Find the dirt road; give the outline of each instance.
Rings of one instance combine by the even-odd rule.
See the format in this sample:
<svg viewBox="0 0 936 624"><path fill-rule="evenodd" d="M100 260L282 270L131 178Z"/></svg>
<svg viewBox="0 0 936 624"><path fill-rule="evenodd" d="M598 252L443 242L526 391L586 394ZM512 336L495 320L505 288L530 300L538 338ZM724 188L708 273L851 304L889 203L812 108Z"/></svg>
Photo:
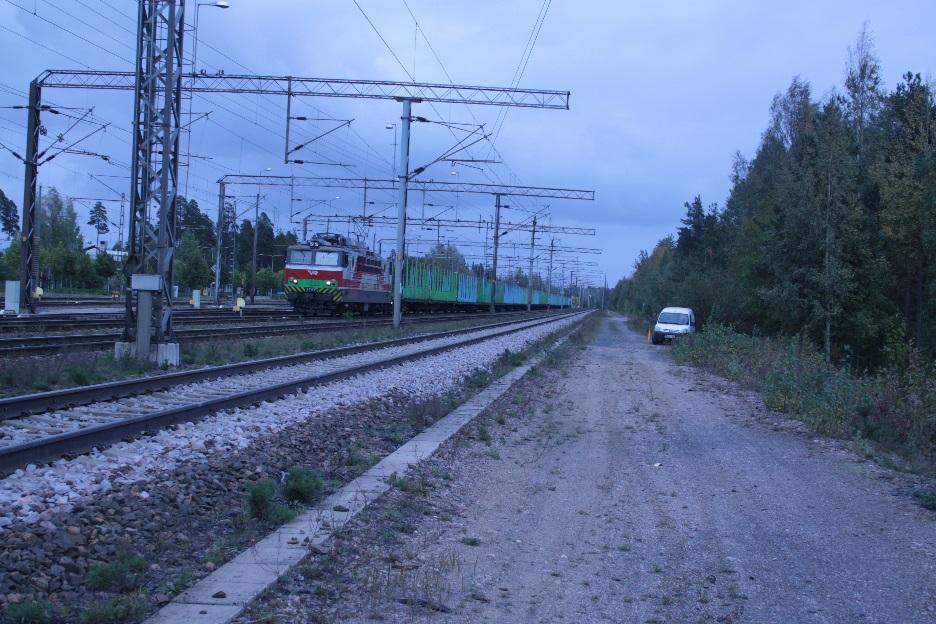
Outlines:
<svg viewBox="0 0 936 624"><path fill-rule="evenodd" d="M620 317L610 317L568 368L539 375L499 404L472 440L461 442L411 480L429 489L405 488L381 503L337 544L336 553L298 575L253 613L277 612L282 621L360 621L505 622L872 622L891 623L936 622L936 516L897 491L901 479L828 441L816 440L794 423L766 412L754 397L696 371L674 365L663 347L652 347L626 327Z"/></svg>

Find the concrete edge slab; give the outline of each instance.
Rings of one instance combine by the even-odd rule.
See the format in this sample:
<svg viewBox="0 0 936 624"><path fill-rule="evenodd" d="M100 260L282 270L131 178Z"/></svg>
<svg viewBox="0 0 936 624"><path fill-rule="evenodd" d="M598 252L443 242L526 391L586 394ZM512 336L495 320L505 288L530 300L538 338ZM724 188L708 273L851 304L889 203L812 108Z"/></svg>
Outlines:
<svg viewBox="0 0 936 624"><path fill-rule="evenodd" d="M321 546L341 527L391 488L386 479L393 473L401 473L431 456L448 440L501 396L516 382L542 361L545 351L511 371L406 443L356 479L249 548L179 595L153 615L145 620L143 624L226 624L238 616L254 598L272 585L309 554L311 545ZM568 338L568 334L551 343L550 350L558 347Z"/></svg>

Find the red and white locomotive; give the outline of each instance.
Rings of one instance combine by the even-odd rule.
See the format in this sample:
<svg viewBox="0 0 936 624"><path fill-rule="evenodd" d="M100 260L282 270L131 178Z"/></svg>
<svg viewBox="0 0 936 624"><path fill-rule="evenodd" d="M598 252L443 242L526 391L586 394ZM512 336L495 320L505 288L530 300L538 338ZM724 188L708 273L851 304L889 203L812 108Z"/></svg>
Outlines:
<svg viewBox="0 0 936 624"><path fill-rule="evenodd" d="M391 290L390 263L365 246L351 242L348 238L339 234L321 233L314 235L307 243L291 246L287 249L284 273L284 289L287 298L297 310L310 314L327 314L346 311L369 312L389 311Z"/></svg>

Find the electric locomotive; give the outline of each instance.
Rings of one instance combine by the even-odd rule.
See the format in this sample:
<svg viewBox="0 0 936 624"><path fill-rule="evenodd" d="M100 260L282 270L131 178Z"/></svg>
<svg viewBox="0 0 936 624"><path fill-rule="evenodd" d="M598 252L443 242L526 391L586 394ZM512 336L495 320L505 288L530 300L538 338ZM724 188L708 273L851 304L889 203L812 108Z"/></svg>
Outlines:
<svg viewBox="0 0 936 624"><path fill-rule="evenodd" d="M390 263L365 246L351 242L346 236L333 233L321 233L315 235L306 243L288 247L284 272L284 288L286 296L296 310L306 314L332 314L347 311L380 313L388 311L391 303L391 286Z"/></svg>

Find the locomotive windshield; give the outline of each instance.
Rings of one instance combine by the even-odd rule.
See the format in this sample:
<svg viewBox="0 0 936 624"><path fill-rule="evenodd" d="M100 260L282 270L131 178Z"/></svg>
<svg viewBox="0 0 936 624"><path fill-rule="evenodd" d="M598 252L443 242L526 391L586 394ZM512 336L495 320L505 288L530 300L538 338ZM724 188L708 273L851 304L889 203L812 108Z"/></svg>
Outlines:
<svg viewBox="0 0 936 624"><path fill-rule="evenodd" d="M316 251L315 254L315 264L321 266L341 266L341 254L338 252Z"/></svg>
<svg viewBox="0 0 936 624"><path fill-rule="evenodd" d="M294 248L288 250L288 258L287 263L292 264L311 265L313 262L313 251L309 249Z"/></svg>
<svg viewBox="0 0 936 624"><path fill-rule="evenodd" d="M288 256L287 263L295 265L339 266L342 266L342 255L340 252L315 250L300 248L293 248L288 250Z"/></svg>

